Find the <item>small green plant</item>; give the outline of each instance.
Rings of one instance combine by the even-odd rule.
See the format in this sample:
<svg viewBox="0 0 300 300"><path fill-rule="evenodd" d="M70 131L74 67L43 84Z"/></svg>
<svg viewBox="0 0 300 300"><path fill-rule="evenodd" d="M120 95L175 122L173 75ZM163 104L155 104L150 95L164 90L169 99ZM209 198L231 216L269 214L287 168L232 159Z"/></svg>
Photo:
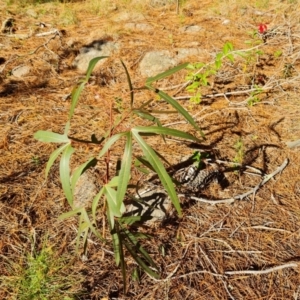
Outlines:
<svg viewBox="0 0 300 300"><path fill-rule="evenodd" d="M241 164L243 162L244 156L244 144L241 138L240 137L234 145L235 151L236 149L236 154L233 160L236 163Z"/></svg>
<svg viewBox="0 0 300 300"><path fill-rule="evenodd" d="M274 53L274 57L277 58L281 57L283 53L281 50L276 50Z"/></svg>
<svg viewBox="0 0 300 300"><path fill-rule="evenodd" d="M75 169L71 177L70 166L70 160L75 151L72 141L77 139L69 134L72 123L72 119L82 91L87 83L97 62L105 57L99 57L91 60L85 78L79 82L72 92L72 100L68 119L63 134L46 131L37 131L34 136L38 140L44 142L62 144L51 154L46 167L46 178L55 160L60 156L60 177L66 198L72 210L60 216L60 220L79 216L79 222L76 249L82 241L85 248L88 235L90 231L103 242L108 242L101 235L97 225L97 219L102 211L99 207L105 207L115 255L116 264L121 266L125 289L126 277L126 267L124 259L125 254L124 249L132 256L140 267L151 276L159 278L158 269L150 256L140 243L140 239L147 237L139 233L130 231L130 226L134 223L141 220L141 216L123 217L125 209L124 201L131 175L132 165L132 158L135 156L139 162L138 167L156 172L162 184L170 197L180 217L182 212L173 182L160 159L163 155L157 153L145 138L160 135L164 142L167 135L198 142L198 138L188 133L162 126L159 119L152 115L148 107L154 99L149 100L136 107L134 99L135 91L125 64L121 61L126 74L130 92L129 101L122 101L122 109L118 110L118 115L104 136L98 142L94 134L88 142L102 148L97 157L93 157ZM93 200L91 212L87 211L84 207L75 207L73 202L75 185L81 174L101 161L106 154L106 182ZM187 67L188 64L183 64L168 71L147 79L145 86L138 89L148 89L163 99L188 121L203 137L203 133L188 112L175 100L164 92L157 89L153 84L157 81L165 78ZM123 155L119 169L115 170L116 176L112 176L109 167L110 153L117 142L124 146ZM133 143L139 146L143 153L143 157L134 155ZM149 126L140 126L132 122L139 119L149 122ZM130 128L125 131L119 131L120 125L125 122ZM118 108L120 105L120 99L116 98Z"/></svg>
<svg viewBox="0 0 300 300"><path fill-rule="evenodd" d="M254 92L253 90L250 94L250 96L247 102L247 103L249 106L253 106L261 101L259 97L259 96L263 91L263 90L260 86L256 85L254 87Z"/></svg>
<svg viewBox="0 0 300 300"><path fill-rule="evenodd" d="M40 251L33 250L31 253L25 253L21 255L18 262L14 262L7 260L7 271L6 275L0 277L0 287L2 291L6 291L12 298L9 299L27 300L29 299L36 300L61 299L69 300L75 299L76 294L78 295L79 282L84 280L79 274L75 275L70 274L69 266L64 258L60 257L56 257L55 252L51 246L47 242L44 242Z"/></svg>
<svg viewBox="0 0 300 300"><path fill-rule="evenodd" d="M286 79L292 77L292 75L294 68L293 64L286 63L284 66L283 73L283 77Z"/></svg>
<svg viewBox="0 0 300 300"><path fill-rule="evenodd" d="M216 74L220 69L222 65L222 61L226 58L230 60L230 62L234 62L234 57L232 53L233 49L233 45L228 41L224 46L221 52L216 55L215 60L213 64L207 64L200 62L188 65L186 69L190 70L189 74L186 76L186 80L191 83L186 87L187 91L194 94L190 100L192 103L199 104L201 101L201 88L209 85L209 80L211 76Z"/></svg>

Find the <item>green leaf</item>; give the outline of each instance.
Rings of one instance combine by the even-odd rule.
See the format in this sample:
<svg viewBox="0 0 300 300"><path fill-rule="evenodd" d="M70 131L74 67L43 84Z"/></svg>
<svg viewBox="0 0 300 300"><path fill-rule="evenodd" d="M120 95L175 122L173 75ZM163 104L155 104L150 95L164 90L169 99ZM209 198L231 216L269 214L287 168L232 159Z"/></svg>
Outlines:
<svg viewBox="0 0 300 300"><path fill-rule="evenodd" d="M92 233L102 241L104 242L105 240L98 231L96 231L95 227L90 220L86 211L84 207L81 211L81 216L82 214L83 219L87 225L89 229Z"/></svg>
<svg viewBox="0 0 300 300"><path fill-rule="evenodd" d="M86 162L80 165L74 172L72 176L71 183L71 188L73 192L75 189L76 183L83 172L83 171L89 167L94 166L96 165L97 161L95 158L91 158Z"/></svg>
<svg viewBox="0 0 300 300"><path fill-rule="evenodd" d="M47 163L45 171L45 177L47 178L49 171L52 166L54 162L60 154L69 144L68 142L67 144L65 144L60 147L51 153L51 154Z"/></svg>
<svg viewBox="0 0 300 300"><path fill-rule="evenodd" d="M137 110L133 110L132 112L143 119L148 120L154 122L156 122L158 119L149 113L141 110L135 109Z"/></svg>
<svg viewBox="0 0 300 300"><path fill-rule="evenodd" d="M150 86L153 82L163 79L189 66L189 63L185 63L183 64L182 64L169 70L159 74L154 77L149 77L146 81L146 86Z"/></svg>
<svg viewBox="0 0 300 300"><path fill-rule="evenodd" d="M129 230L124 227L123 228L123 233L126 234L126 238L134 245L136 251L140 253L143 257L153 268L158 269L156 265L147 252L140 244L135 235L136 234L131 233Z"/></svg>
<svg viewBox="0 0 300 300"><path fill-rule="evenodd" d="M141 133L152 133L161 135L168 135L177 137L185 139L190 140L197 142L200 142L200 140L192 135L188 133L178 130L165 127L150 126L146 127L142 126L137 126L133 129Z"/></svg>
<svg viewBox="0 0 300 300"><path fill-rule="evenodd" d="M34 138L42 142L55 143L69 143L70 141L67 135L63 134L64 135L53 132L47 131L38 131L34 134Z"/></svg>
<svg viewBox="0 0 300 300"><path fill-rule="evenodd" d="M121 62L125 70L127 78L128 86L129 84L130 96L130 107L132 110L134 99L134 93L132 84L130 76L125 64L124 63L121 59Z"/></svg>
<svg viewBox="0 0 300 300"><path fill-rule="evenodd" d="M78 101L81 93L83 90L85 86L86 82L84 81L79 84L79 86L75 87L72 92L71 95L71 100L72 98L70 110L69 113L69 121L73 117L74 111Z"/></svg>
<svg viewBox="0 0 300 300"><path fill-rule="evenodd" d="M146 272L151 276L157 279L159 278L159 274L155 272L150 268L145 263L139 255L141 255L151 266L153 268L157 270L158 269L157 267L149 255L135 238L134 235L125 228L123 228L123 234L127 238L123 240L123 244L124 244L131 255L142 269Z"/></svg>
<svg viewBox="0 0 300 300"><path fill-rule="evenodd" d="M116 176L112 178L105 186L113 187L117 187L119 183L119 176Z"/></svg>
<svg viewBox="0 0 300 300"><path fill-rule="evenodd" d="M119 221L123 223L124 224L128 225L132 225L136 222L140 221L141 220L141 216L131 216L127 217L123 217L119 218Z"/></svg>
<svg viewBox="0 0 300 300"><path fill-rule="evenodd" d="M68 202L71 207L73 207L73 196L71 188L70 179L70 167L69 165L71 156L74 152L75 151L73 147L69 144L64 150L61 157L60 164L60 178L62 183L62 187Z"/></svg>
<svg viewBox="0 0 300 300"><path fill-rule="evenodd" d="M92 215L94 220L96 220L96 210L98 206L98 203L102 196L104 192L104 189L103 186L94 198L92 202Z"/></svg>
<svg viewBox="0 0 300 300"><path fill-rule="evenodd" d="M125 211L125 207L123 202L120 203L122 204L117 203L117 197L116 199L117 191L112 188L106 185L104 189L104 194L106 195L110 213L112 217L121 217L122 215ZM113 224L113 221L112 222Z"/></svg>
<svg viewBox="0 0 300 300"><path fill-rule="evenodd" d="M128 134L126 133L128 132L124 132L116 134L109 138L103 147L98 156L98 158L101 158L109 149L114 143L122 137Z"/></svg>
<svg viewBox="0 0 300 300"><path fill-rule="evenodd" d="M126 136L127 138L123 155L120 172L119 173L119 182L117 190L117 204L119 211L121 206L123 202L124 197L127 189L128 183L130 179L132 156L132 133L128 132Z"/></svg>
<svg viewBox="0 0 300 300"><path fill-rule="evenodd" d="M79 208L77 208L71 211L61 214L58 218L58 220L64 220L71 217L76 216L80 213L81 213L81 212L83 208L81 207Z"/></svg>
<svg viewBox="0 0 300 300"><path fill-rule="evenodd" d="M204 134L202 131L195 122L193 118L178 102L168 95L161 91L157 92L160 96L161 97L176 109L191 125L200 132L201 135L204 139Z"/></svg>
<svg viewBox="0 0 300 300"><path fill-rule="evenodd" d="M101 235L95 228L89 219L88 215L85 209L86 208L80 207L66 213L62 214L57 218L60 220L64 220L71 217L78 216L79 214L79 225L76 240L76 250L78 250L79 242L80 242L82 233L84 233L83 243L84 242L86 242L87 235L89 231L89 230L97 237L102 241L105 242L105 240Z"/></svg>
<svg viewBox="0 0 300 300"><path fill-rule="evenodd" d="M65 136L68 136L69 131L70 127L70 120L68 120L65 126L64 133Z"/></svg>
<svg viewBox="0 0 300 300"><path fill-rule="evenodd" d="M153 167L158 175L163 185L171 199L171 200L179 215L180 217L181 215L181 210L179 200L175 191L173 183L170 177L166 171L162 163L159 159L155 152L142 138L138 133L137 129L132 129L133 136L134 138L138 143L141 147L144 154L146 158Z"/></svg>
<svg viewBox="0 0 300 300"><path fill-rule="evenodd" d="M146 157L137 157L136 160L140 163L138 164L142 164L148 168L148 169L145 169L146 168L142 168L137 164L135 164L135 167L142 172L146 174L149 174L149 171L147 170L150 169L151 171L155 172L155 171L151 165L147 160L147 159L144 158Z"/></svg>
<svg viewBox="0 0 300 300"><path fill-rule="evenodd" d="M114 224L114 219L108 207L107 210L107 216L110 229L112 235L112 239L114 251L115 261L116 261L116 265L119 266L121 258L121 254L122 248L119 233L117 230L119 228L115 228ZM113 222L110 221L112 221L113 219Z"/></svg>
<svg viewBox="0 0 300 300"><path fill-rule="evenodd" d="M87 68L87 73L85 79L85 80L87 83L89 79L94 68L98 61L104 59L108 57L109 56L102 56L100 57L96 57L92 59L89 63L88 70Z"/></svg>

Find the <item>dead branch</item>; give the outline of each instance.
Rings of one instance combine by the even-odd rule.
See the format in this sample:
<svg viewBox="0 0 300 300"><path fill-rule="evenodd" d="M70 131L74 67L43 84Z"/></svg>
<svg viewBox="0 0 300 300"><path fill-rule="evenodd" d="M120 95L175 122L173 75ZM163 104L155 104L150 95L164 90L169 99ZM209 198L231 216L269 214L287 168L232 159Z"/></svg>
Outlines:
<svg viewBox="0 0 300 300"><path fill-rule="evenodd" d="M250 270L232 271L225 271L225 274L228 275L258 275L267 274L276 271L281 270L287 268L293 268L298 267L298 264L296 263L287 263L289 264L284 264L279 266L273 267L263 270Z"/></svg>

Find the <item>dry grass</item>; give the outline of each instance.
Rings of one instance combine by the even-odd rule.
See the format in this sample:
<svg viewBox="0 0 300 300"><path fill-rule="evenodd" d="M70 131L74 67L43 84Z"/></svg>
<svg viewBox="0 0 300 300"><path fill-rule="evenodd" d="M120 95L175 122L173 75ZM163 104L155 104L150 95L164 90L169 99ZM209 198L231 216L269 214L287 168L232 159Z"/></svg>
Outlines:
<svg viewBox="0 0 300 300"><path fill-rule="evenodd" d="M40 30L35 24L39 22L51 23L66 34L52 40L33 36L27 39L0 37L7 50L0 50L0 56L6 60L1 66L0 115L0 230L0 267L2 279L15 277L14 269L9 262L25 264L23 257L32 252L32 237L36 238L35 251L41 251L45 235L57 255L69 258L69 274L78 276L79 281L84 277L81 295L74 292L74 299L101 299L106 297L126 299L300 299L299 263L300 185L300 158L298 149L288 149L284 143L300 137L299 96L299 64L300 44L299 1L229 1L186 1L181 9L192 12L192 17L182 11L176 16L176 4L160 8L144 7L137 2L131 6L128 1L116 2L118 9L105 14L96 0L72 3L49 3L32 7L38 14L36 20L23 12L27 9L16 4L0 6L1 16L8 17L12 12L16 20L17 34ZM216 83L202 90L203 94L237 91L262 74L267 79L262 85L271 84L271 89L259 95L260 103L250 107L245 103L246 95L205 99L198 106L186 100L180 101L195 117L208 139L201 145L214 153L217 158L232 161L237 157L236 143L240 140L243 144L242 163L260 168L267 173L272 173L287 157L290 162L287 168L261 188L255 196L229 204L211 206L197 201L183 204L183 218L171 220L154 228L142 229L155 238L145 242L145 246L160 267L161 280L154 280L141 273L140 284L128 277L128 291L123 294L121 274L114 261L110 246L103 245L92 237L88 247L88 261L83 261L75 256L76 219L58 223L57 217L69 209L62 193L57 166L52 169L48 181L44 180L45 163L55 146L39 143L32 138L37 130L63 131L71 101L63 101L81 75L70 67L79 47L101 37L109 37L122 43L120 56L128 67L135 87L141 86L144 81L138 74L138 62L146 51L157 49L173 49L193 46L203 49L203 57L191 57L190 61L212 62L216 53L229 41L239 50L254 47L244 41L256 41L250 34L257 30L258 23L267 23L269 28L278 27L276 34L258 47L265 53L259 57L253 53L248 64L240 58L234 65L225 65L225 78L232 76L230 84ZM72 133L76 138L89 138L94 132L99 139L108 128L110 101L117 97L129 99L125 74L116 57L111 57L85 90L78 107ZM228 181L226 189L215 185L202 193L211 198L224 198L244 192L258 183L254 177L228 169L225 174ZM153 26L155 32L140 32L124 29L124 22L112 22L115 14L133 9L145 16L143 21ZM156 148L173 164L194 151L184 144L171 140L167 146L154 140ZM82 144L79 148L74 166L96 154L100 149ZM29 75L21 79L11 76L10 71L21 63L32 67ZM183 83L185 74L179 73L159 84L163 89ZM180 33L180 26L197 23L205 29L196 35ZM163 124L175 123L174 128L192 130L183 122L178 122L177 116L167 115L163 117ZM0 299L15 299L15 291L1 287ZM230 274L226 271L269 270L267 274ZM137 95L136 101L142 101L154 96L142 90ZM130 259L126 259L129 271L134 271L135 263ZM164 103L157 101L152 109L168 108ZM103 166L98 166L99 180L103 181ZM115 149L113 160L122 154ZM272 269L277 266L287 266L280 270ZM183 89L177 96L187 95ZM279 57L273 55L278 51L282 51ZM228 19L229 25L221 24ZM178 89L168 91L171 95Z"/></svg>

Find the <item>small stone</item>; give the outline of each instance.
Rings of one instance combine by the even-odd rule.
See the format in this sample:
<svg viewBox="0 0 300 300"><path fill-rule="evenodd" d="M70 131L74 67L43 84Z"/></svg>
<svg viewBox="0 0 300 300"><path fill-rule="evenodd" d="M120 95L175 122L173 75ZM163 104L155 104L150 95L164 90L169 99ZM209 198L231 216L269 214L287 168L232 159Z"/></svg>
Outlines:
<svg viewBox="0 0 300 300"><path fill-rule="evenodd" d="M136 23L130 22L132 23L126 23L124 26L125 29L134 30L145 31L149 31L153 29L154 28L150 25L143 23Z"/></svg>
<svg viewBox="0 0 300 300"><path fill-rule="evenodd" d="M129 21L133 22L140 21L144 20L146 18L142 15L144 14L138 13L123 12L121 13L120 13L115 16L114 16L112 20L115 22L120 22Z"/></svg>
<svg viewBox="0 0 300 300"><path fill-rule="evenodd" d="M114 42L95 42L88 46L83 47L79 50L80 54L75 58L72 64L74 68L75 67L81 72L85 73L86 72L89 65L89 62L94 58L102 56L110 56L111 54L119 49L119 44ZM101 59L97 64L97 68L102 65L105 61L105 59Z"/></svg>
<svg viewBox="0 0 300 300"><path fill-rule="evenodd" d="M16 77L20 78L28 74L30 70L30 67L29 67L25 65L23 65L15 67L12 71L12 75Z"/></svg>
<svg viewBox="0 0 300 300"><path fill-rule="evenodd" d="M228 25L230 22L230 20L226 19L222 22L222 25Z"/></svg>
<svg viewBox="0 0 300 300"><path fill-rule="evenodd" d="M37 16L36 10L35 12L33 9L27 9L26 13L29 17L30 16L34 18L37 18L38 14Z"/></svg>
<svg viewBox="0 0 300 300"><path fill-rule="evenodd" d="M181 28L180 29L181 32L191 33L195 33L201 31L203 28L201 26L197 25L187 25Z"/></svg>
<svg viewBox="0 0 300 300"><path fill-rule="evenodd" d="M177 65L177 60L171 57L171 53L170 52L166 50L161 50L163 51L154 51L146 53L144 57L140 63L140 72L142 76L147 77L151 77L163 72Z"/></svg>
<svg viewBox="0 0 300 300"><path fill-rule="evenodd" d="M97 188L94 182L95 181L91 174L88 173L88 172L84 172L86 173L81 174L76 184L74 194L74 206L75 208L80 207L84 207L86 208L90 207L91 203L97 192Z"/></svg>

